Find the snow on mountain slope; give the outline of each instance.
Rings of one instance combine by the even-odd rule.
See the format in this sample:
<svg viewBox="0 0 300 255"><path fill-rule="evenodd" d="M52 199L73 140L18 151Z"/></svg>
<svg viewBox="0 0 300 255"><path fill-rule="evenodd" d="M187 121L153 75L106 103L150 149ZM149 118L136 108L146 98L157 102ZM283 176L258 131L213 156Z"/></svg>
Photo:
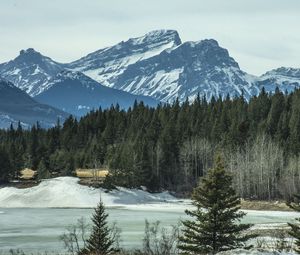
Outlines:
<svg viewBox="0 0 300 255"><path fill-rule="evenodd" d="M177 31L171 30L158 30L156 31L152 31L141 37L129 39L129 40L120 42L120 43L114 46L99 50L88 55L68 65L69 68L76 71L80 71L84 73L88 76L106 86L112 87L117 76L121 74L128 66L142 60L147 59L160 53L164 50L182 44Z"/></svg>
<svg viewBox="0 0 300 255"><path fill-rule="evenodd" d="M114 105L119 104L120 107L126 109L134 104L135 100L144 102L144 104L151 106L155 106L160 102L149 97L133 95L127 92L118 90L104 86L93 80L80 72L62 71L45 85L46 90L35 97L36 100L42 103L47 104L73 114L76 116L82 116L94 109L98 109L99 107L108 108L113 104Z"/></svg>
<svg viewBox="0 0 300 255"><path fill-rule="evenodd" d="M131 65L118 77L113 87L136 94L148 95L163 101L172 101L178 97L181 102L188 97L191 99L195 98L197 94L204 95L209 99L213 96L220 96L224 97L228 94L232 96L238 96L243 93L247 99L259 91L254 84L255 77L248 74L242 71L235 60L229 56L228 51L220 47L216 40L204 40L197 42L186 42L172 49L166 50L158 55Z"/></svg>
<svg viewBox="0 0 300 255"><path fill-rule="evenodd" d="M44 86L51 78L63 69L63 65L56 62L51 59L51 58L43 56L43 55L31 48L20 51L20 54L15 59L0 65L0 75L5 78L11 82L17 87L25 91L32 96L36 95L40 93L45 89Z"/></svg>
<svg viewBox="0 0 300 255"><path fill-rule="evenodd" d="M291 91L295 88L299 87L300 78L296 75L298 69L294 69L280 74L280 70L272 71L260 77L248 74L240 69L236 61L231 57L226 49L221 48L215 40L205 40L197 42L188 42L182 43L177 32L172 30L157 30L138 38L134 38L111 47L100 50L90 54L68 65L68 68L84 72L88 76L104 85L122 90L139 95L146 95L165 102L174 100L177 96L181 102L188 97L192 101L198 93L203 96L204 95L209 99L213 96L217 97L220 96L224 97L228 94L232 97L243 94L248 100L251 96L257 95L261 90L265 86L267 91L272 92L278 86L283 90Z"/></svg>

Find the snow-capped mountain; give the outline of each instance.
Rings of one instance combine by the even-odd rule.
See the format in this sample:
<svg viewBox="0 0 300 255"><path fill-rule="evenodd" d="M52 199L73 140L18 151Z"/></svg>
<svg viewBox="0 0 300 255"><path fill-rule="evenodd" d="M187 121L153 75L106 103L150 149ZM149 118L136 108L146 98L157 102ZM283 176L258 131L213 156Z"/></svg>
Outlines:
<svg viewBox="0 0 300 255"><path fill-rule="evenodd" d="M177 31L171 30L156 30L148 33L144 36L123 41L114 46L102 49L92 53L68 65L69 68L74 70L83 72L88 76L106 86L114 87L115 79L126 70L128 66L157 55L167 49L175 47L181 44L181 41Z"/></svg>
<svg viewBox="0 0 300 255"><path fill-rule="evenodd" d="M291 91L295 88L300 86L300 79L296 74L298 69L294 69L284 68L290 72L283 72L282 68L277 70L271 71L260 77L249 74L240 69L238 64L229 54L227 50L219 46L218 42L212 39L195 42L182 42L177 32L173 30L157 30L149 33L141 37L122 42L114 46L97 51L86 56L68 65L69 68L83 72L88 76L104 85L139 95L146 95L165 102L169 102L178 97L181 102L188 97L191 101L197 94L204 95L209 99L213 96L220 96L224 97L228 94L232 97L243 94L248 100L251 96L258 94L264 85L269 92L274 91L277 85L283 91L287 90Z"/></svg>
<svg viewBox="0 0 300 255"><path fill-rule="evenodd" d="M121 42L111 47L101 49L69 64L61 64L50 59L31 49L22 52L16 59L0 65L0 75L13 82L20 88L33 96L46 93L56 83L54 79L60 79L58 73L64 70L70 70L77 73L76 83L68 81L68 91L70 91L73 83L78 91L78 84L85 85L87 76L101 84L94 83L93 87L102 85L131 93L137 95L149 96L160 101L169 102L178 97L182 101L188 97L191 101L197 94L204 95L209 99L214 95L224 97L228 94L232 97L243 94L248 100L252 95L257 95L264 86L268 92L274 91L277 85L283 91L291 91L300 86L300 69L286 68L281 68L270 71L259 77L247 73L240 69L239 65L230 55L227 50L219 46L218 42L212 39L193 42L182 42L177 32L173 30L157 30L140 37ZM74 106L89 109L90 105L86 103L82 104L77 102L78 98L75 92L66 98L69 103L74 100L71 107L74 114ZM120 100L108 93L109 97L105 102L100 100L101 106L105 107ZM50 104L55 105L55 100L53 96ZM85 97L91 97L93 93L88 92ZM78 72L83 72L86 76L81 76ZM91 103L93 107L100 104ZM90 101L96 100L97 96Z"/></svg>
<svg viewBox="0 0 300 255"><path fill-rule="evenodd" d="M0 78L0 128L8 128L11 124L16 125L19 121L23 127L29 127L34 124L38 121L42 127L49 127L55 125L58 119L62 120L69 115L62 111L47 105L41 104L37 102L27 94L23 91L14 86L12 83L4 79Z"/></svg>
<svg viewBox="0 0 300 255"><path fill-rule="evenodd" d="M122 108L128 108L133 105L135 100L142 101L147 105L152 106L156 106L159 102L150 97L133 95L129 93L104 86L93 80L80 72L62 71L47 84L48 89L36 96L35 99L42 103L47 104L73 114L76 116L82 116L92 110L97 109L101 106L103 108L109 108L112 104L116 105L117 103Z"/></svg>
<svg viewBox="0 0 300 255"><path fill-rule="evenodd" d="M163 101L174 101L177 97L182 101L188 98L193 99L199 93L206 96L209 100L213 96L239 95L243 93L248 98L257 93L258 91L253 82L256 78L240 70L238 63L231 57L226 49L220 47L216 40L205 40L197 42L186 42L174 48L164 51L158 55L129 66L116 80L114 87L120 89L136 94L148 95Z"/></svg>
<svg viewBox="0 0 300 255"><path fill-rule="evenodd" d="M269 71L264 74L260 77L259 78L256 84L260 87L264 87L267 92L271 92L275 91L276 87L277 87L283 92L287 91L289 93L295 90L295 88L300 88L300 69L292 68L280 67L280 68Z"/></svg>
<svg viewBox="0 0 300 255"><path fill-rule="evenodd" d="M63 65L58 63L54 61L50 58L44 56L40 53L31 48L25 50L21 50L19 55L15 59L0 65L0 75L11 82L17 87L27 92L29 95L34 96L42 92L45 88L45 84L54 76L63 69Z"/></svg>

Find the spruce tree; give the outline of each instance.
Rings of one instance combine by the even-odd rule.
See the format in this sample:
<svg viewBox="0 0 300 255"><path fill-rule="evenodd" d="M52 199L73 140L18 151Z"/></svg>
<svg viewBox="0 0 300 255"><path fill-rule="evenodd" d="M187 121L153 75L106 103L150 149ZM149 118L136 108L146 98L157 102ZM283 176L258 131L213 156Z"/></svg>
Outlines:
<svg viewBox="0 0 300 255"><path fill-rule="evenodd" d="M294 249L299 255L300 253L300 226L299 221L300 223L300 218L296 218L297 223L291 224L293 223L289 223L287 224L291 227L291 231L290 229L289 233L293 238L295 238ZM300 212L300 205L299 203L300 199L300 195L294 195L294 199L295 201L291 203L288 203L288 206L294 210L298 212Z"/></svg>
<svg viewBox="0 0 300 255"><path fill-rule="evenodd" d="M1 147L0 149L0 184L8 182L9 180L11 168L11 165L9 156Z"/></svg>
<svg viewBox="0 0 300 255"><path fill-rule="evenodd" d="M39 181L41 179L46 179L50 178L51 175L46 164L44 159L42 159L39 164L38 167L38 177Z"/></svg>
<svg viewBox="0 0 300 255"><path fill-rule="evenodd" d="M217 252L229 250L236 248L241 247L245 241L254 236L248 235L242 232L248 229L252 225L246 224L240 224L239 221L246 214L240 211L240 200L236 195L232 185L232 177L226 171L222 159L218 156L215 164L215 168L209 170L207 175L198 186L194 189L192 198L193 203L196 207L196 211L186 211L187 214L196 219L183 221L183 234L179 239L178 247L181 251L181 254L216 254Z"/></svg>
<svg viewBox="0 0 300 255"><path fill-rule="evenodd" d="M111 230L108 226L107 219L108 215L105 211L105 209L104 205L102 201L100 201L96 208L94 213L92 217L92 222L93 224L90 237L89 238L86 242L86 246L82 252L81 253L81 254L88 255L92 254L95 255L105 255L114 254L117 250L114 246L116 241L111 234Z"/></svg>

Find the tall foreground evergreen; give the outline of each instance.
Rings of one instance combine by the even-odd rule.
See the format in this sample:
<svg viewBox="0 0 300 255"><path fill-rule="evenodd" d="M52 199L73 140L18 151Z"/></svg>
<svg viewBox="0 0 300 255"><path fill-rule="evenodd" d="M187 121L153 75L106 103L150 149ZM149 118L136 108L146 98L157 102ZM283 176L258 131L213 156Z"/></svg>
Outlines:
<svg viewBox="0 0 300 255"><path fill-rule="evenodd" d="M108 226L107 219L108 215L105 211L104 205L101 200L95 209L95 211L92 217L92 222L93 224L91 234L88 240L86 240L86 247L82 250L81 255L105 255L114 254L117 250L115 247L115 243L116 241L113 236L111 230Z"/></svg>
<svg viewBox="0 0 300 255"><path fill-rule="evenodd" d="M291 228L291 231L290 229L289 233L293 238L295 238L294 249L299 255L300 253L300 218L297 218L297 223L293 224L292 223L288 223L288 224ZM287 204L294 210L300 212L300 205L299 203L300 199L300 195L295 195L294 198L297 201L295 202Z"/></svg>
<svg viewBox="0 0 300 255"><path fill-rule="evenodd" d="M247 235L242 232L246 230L251 226L248 224L239 224L239 220L246 214L238 211L240 208L240 200L236 195L234 190L232 187L232 178L225 170L221 157L217 157L215 165L215 168L209 170L207 177L203 178L202 182L198 187L194 189L193 196L193 203L196 207L196 211L185 211L189 215L195 219L183 221L184 228L183 231L183 235L180 237L178 246L181 251L181 254L215 254L219 252L241 247L243 243L253 236Z"/></svg>

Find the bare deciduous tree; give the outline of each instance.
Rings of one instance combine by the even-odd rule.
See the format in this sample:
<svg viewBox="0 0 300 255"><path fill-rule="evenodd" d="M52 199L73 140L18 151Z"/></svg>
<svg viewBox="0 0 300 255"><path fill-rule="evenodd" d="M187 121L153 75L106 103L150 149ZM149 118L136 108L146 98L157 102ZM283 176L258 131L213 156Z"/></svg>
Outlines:
<svg viewBox="0 0 300 255"><path fill-rule="evenodd" d="M63 243L65 248L70 254L75 255L81 254L81 251L85 249L86 247L86 243L90 230L90 226L83 217L79 219L78 219L76 224L67 227L65 233L62 234L59 238ZM118 249L120 245L120 237L121 229L116 226L118 225L114 222L110 228L110 234L112 239L115 240L115 244Z"/></svg>
<svg viewBox="0 0 300 255"><path fill-rule="evenodd" d="M146 255L171 255L178 254L177 242L179 235L179 225L172 226L170 230L166 228L160 226L160 222L158 221L152 224L150 224L146 219L145 224L145 232L143 240L143 250L139 253Z"/></svg>

